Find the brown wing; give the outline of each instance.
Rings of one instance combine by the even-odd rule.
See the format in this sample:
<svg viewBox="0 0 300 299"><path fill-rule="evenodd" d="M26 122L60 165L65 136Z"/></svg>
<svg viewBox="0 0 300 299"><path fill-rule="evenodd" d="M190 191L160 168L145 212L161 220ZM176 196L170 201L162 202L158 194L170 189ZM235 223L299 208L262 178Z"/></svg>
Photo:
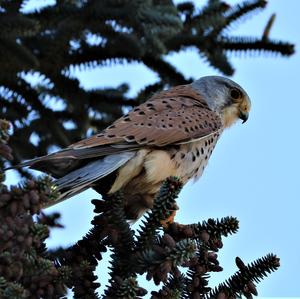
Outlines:
<svg viewBox="0 0 300 299"><path fill-rule="evenodd" d="M146 102L137 107L116 121L110 126L99 134L83 140L70 146L70 148L78 150L98 147L108 145L114 148L125 148L130 149L137 146L146 145L159 147L191 140L203 137L215 132L220 129L222 125L220 117L214 112L210 110L199 94L192 91L190 87L183 85L174 88L168 91L161 92L151 98Z"/></svg>
<svg viewBox="0 0 300 299"><path fill-rule="evenodd" d="M222 125L220 117L215 112L211 111L200 95L192 91L189 86L183 85L159 93L155 95L146 102L140 105L127 114L117 120L110 126L100 133L69 146L69 147L58 152L23 163L21 166L28 166L60 176L82 165L80 160L93 158L126 151L135 150L142 146L153 146L160 147L173 144L185 142L212 134L220 129Z"/></svg>

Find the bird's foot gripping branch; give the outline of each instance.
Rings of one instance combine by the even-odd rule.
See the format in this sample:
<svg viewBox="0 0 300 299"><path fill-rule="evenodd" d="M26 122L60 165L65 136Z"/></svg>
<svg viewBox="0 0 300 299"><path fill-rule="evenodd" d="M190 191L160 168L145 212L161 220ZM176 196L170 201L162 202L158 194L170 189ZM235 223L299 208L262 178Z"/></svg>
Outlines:
<svg viewBox="0 0 300 299"><path fill-rule="evenodd" d="M153 208L147 213L136 231L133 231L126 218L124 207L124 198L120 192L99 200L93 200L95 216L92 222L93 228L73 246L49 251L45 244L51 227L60 227L57 214L47 215L43 214L40 209L44 202L53 200L57 195L52 183L47 179L29 181L17 187L8 187L1 183L0 198L0 297L5 299L28 298L60 298L64 296L68 288L73 290L74 298L100 298L98 278L95 274L96 267L102 261L102 253L111 250L111 264L108 270L110 279L103 293L103 298L143 298L148 292L142 287L143 282L139 275L146 274L147 279L160 286L159 290L151 292L151 298L233 298L243 295L249 298L257 294L255 283L259 282L265 275L279 268L279 258L270 254L246 266L238 257L236 263L239 269L233 276L214 288L209 287L209 274L223 270L218 261L217 251L222 247L222 238L237 232L238 224L237 218L227 217L218 220L211 219L194 224L185 225L174 222L166 226L161 225L177 207L175 201L182 186L181 182L176 177L170 177L165 181L155 199ZM6 143L8 124L1 122L0 140L1 156L5 159L10 158L11 150ZM40 214L34 221L32 215Z"/></svg>

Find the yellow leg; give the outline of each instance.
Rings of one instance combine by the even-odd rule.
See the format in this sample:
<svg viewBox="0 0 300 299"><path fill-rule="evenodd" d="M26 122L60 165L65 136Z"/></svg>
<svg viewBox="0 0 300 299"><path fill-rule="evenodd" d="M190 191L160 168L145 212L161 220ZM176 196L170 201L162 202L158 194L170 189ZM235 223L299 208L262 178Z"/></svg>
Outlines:
<svg viewBox="0 0 300 299"><path fill-rule="evenodd" d="M168 218L165 219L160 221L160 222L163 227L164 228L168 228L168 226L174 222L174 219L176 215L177 210L173 210Z"/></svg>

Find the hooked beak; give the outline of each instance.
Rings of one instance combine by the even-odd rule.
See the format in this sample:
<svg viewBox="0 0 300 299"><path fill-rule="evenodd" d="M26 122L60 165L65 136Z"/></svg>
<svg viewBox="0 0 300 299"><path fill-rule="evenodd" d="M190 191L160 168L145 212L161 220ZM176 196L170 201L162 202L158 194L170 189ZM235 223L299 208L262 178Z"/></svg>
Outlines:
<svg viewBox="0 0 300 299"><path fill-rule="evenodd" d="M250 113L246 112L240 111L239 116L239 117L242 121L242 123L244 123L248 120L249 114Z"/></svg>

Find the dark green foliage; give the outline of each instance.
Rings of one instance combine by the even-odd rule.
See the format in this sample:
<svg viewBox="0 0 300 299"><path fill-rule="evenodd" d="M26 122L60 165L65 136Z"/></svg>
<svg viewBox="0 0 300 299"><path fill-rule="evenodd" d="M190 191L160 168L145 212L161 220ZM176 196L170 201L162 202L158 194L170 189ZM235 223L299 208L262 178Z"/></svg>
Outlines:
<svg viewBox="0 0 300 299"><path fill-rule="evenodd" d="M0 214L0 297L9 299L16 298L29 298L30 295L35 294L36 298L42 297L47 298L57 298L62 296L66 293L65 283L61 279L61 273L48 258L44 243L45 239L49 236L49 230L48 225L36 222L34 222L31 215L39 213L41 205L55 196L55 192L52 192L50 182L46 180L36 181L28 181L24 186L7 188L5 185L1 185L0 196L0 204L1 202ZM44 215L44 220L48 217Z"/></svg>
<svg viewBox="0 0 300 299"><path fill-rule="evenodd" d="M267 2L263 0L245 1L233 6L219 0L210 1L199 10L189 1L176 5L172 1L158 0L137 1L117 0L79 0L77 1L56 1L56 5L50 5L36 11L24 12L27 1L1 1L0 26L0 117L9 120L12 124L14 133L10 142L14 152L13 165L25 159L46 154L52 146L64 147L108 126L111 122L122 115L124 108L130 108L140 103L157 91L167 87L189 82L194 78L187 78L165 59L166 55L193 47L199 51L199 58L204 60L223 74L233 75L234 69L227 57L227 52L236 51L274 52L283 55L291 55L294 50L291 44L270 39L269 32L262 37L233 37L228 34L232 24L243 20L247 16L265 8ZM121 85L116 88L104 88L99 77L99 86L93 90L85 90L74 76L74 70L94 69L105 65L131 63L139 62L157 74L158 82L144 87L135 98L127 98L128 85ZM28 75L33 75L38 83L28 84Z"/></svg>
<svg viewBox="0 0 300 299"><path fill-rule="evenodd" d="M116 296L113 298L125 298L132 299L141 298L137 296L142 296L146 294L147 292L146 290L139 287L135 277L131 277L127 278L121 283L119 288L114 296Z"/></svg>
<svg viewBox="0 0 300 299"><path fill-rule="evenodd" d="M178 209L175 200L178 194L182 187L182 183L178 179L174 178L175 179L169 179L163 184L159 193L156 197L154 203L153 209L147 213L139 231L139 235L136 242L136 248L143 249L148 249L151 244L152 244L158 230L161 226L161 220L166 219L171 216L171 211L174 211Z"/></svg>
<svg viewBox="0 0 300 299"><path fill-rule="evenodd" d="M227 236L230 234L236 233L238 229L238 224L239 226L238 220L234 217L226 217L219 220L209 219L200 223L190 225L190 226L193 231L193 232L196 237L201 235L200 234L204 231L206 231L212 237L218 237L222 235Z"/></svg>
<svg viewBox="0 0 300 299"><path fill-rule="evenodd" d="M168 281L164 283L164 285L159 292L152 292L152 299L164 298L177 299L183 298L186 293L186 284L187 280L185 275L183 274L182 274L177 277L170 275Z"/></svg>
<svg viewBox="0 0 300 299"><path fill-rule="evenodd" d="M245 265L239 257L236 258L236 263L240 270L237 272L227 280L209 293L204 297L207 299L219 298L221 292L224 298L234 298L243 295L247 298L252 298L252 294L253 295L257 296L257 291L255 286L253 282L258 282L262 279L269 273L278 269L280 265L279 260L274 254L269 254L264 257L259 259L248 265Z"/></svg>
<svg viewBox="0 0 300 299"><path fill-rule="evenodd" d="M96 266L102 261L102 255L108 248L112 251L109 281L102 298L117 298L132 299L144 297L148 292L138 284L138 275L146 274L147 280L153 280L156 285L162 283L161 290L152 293L151 298L220 298L235 298L241 294L248 296L257 294L254 282L258 282L268 273L277 269L280 261L273 255L269 255L247 266L237 257L236 261L240 270L226 281L212 290L207 286L210 272L223 271L218 261L216 252L222 247L221 237L237 232L238 220L232 217L226 217L219 220L210 219L201 223L184 225L173 222L167 225L166 221L177 207L175 201L182 186L181 182L176 177L170 177L165 181L156 197L153 208L146 216L137 233L131 230L125 216L123 195L119 193L105 197L101 200L93 200L96 215L92 221L93 228L74 245L64 249L48 250L45 244L51 227L63 227L58 223L59 215L55 214L48 216L40 212L41 207L46 203L55 199L58 195L49 178L26 181L22 186L8 188L2 183L0 193L0 297L6 299L45 298L64 298L67 287L73 290L74 298L87 298L94 299L101 298L97 291L100 285L95 274ZM5 144L8 138L7 131L9 127L8 122L0 121L0 145ZM10 158L11 149L6 145L1 152L1 156ZM35 222L31 216L35 214L40 214ZM186 275L180 268L187 268Z"/></svg>
<svg viewBox="0 0 300 299"><path fill-rule="evenodd" d="M0 119L0 157L2 157L6 159L7 160L11 160L13 159L12 152L11 148L7 145L8 137L9 139L8 131L10 127L10 126L9 122ZM3 187L2 183L5 179L5 175L3 169L4 163L4 159L0 158L0 191L1 191Z"/></svg>

